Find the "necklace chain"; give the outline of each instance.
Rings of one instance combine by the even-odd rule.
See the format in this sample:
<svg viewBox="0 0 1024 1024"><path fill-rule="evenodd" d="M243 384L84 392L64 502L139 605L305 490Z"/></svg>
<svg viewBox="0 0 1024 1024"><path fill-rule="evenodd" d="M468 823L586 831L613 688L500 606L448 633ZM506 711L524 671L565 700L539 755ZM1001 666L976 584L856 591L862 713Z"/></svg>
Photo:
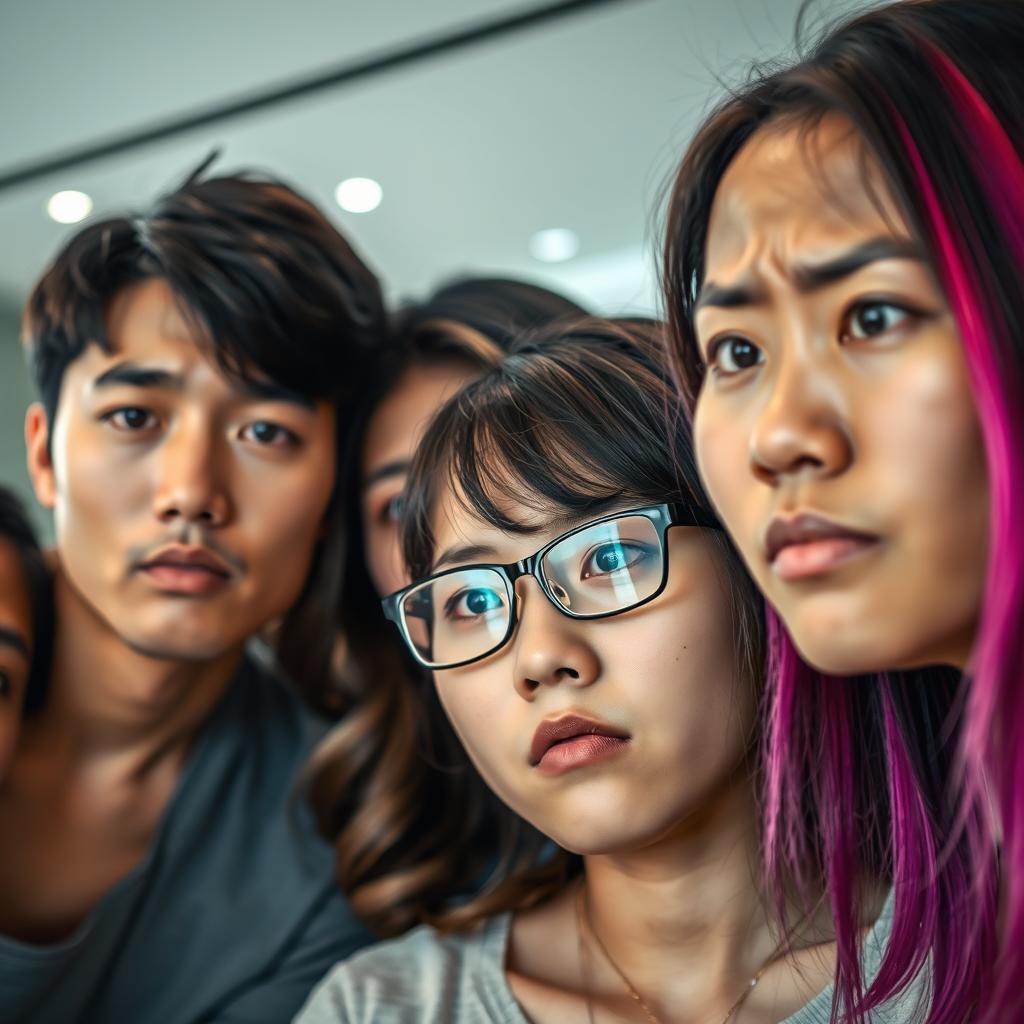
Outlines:
<svg viewBox="0 0 1024 1024"><path fill-rule="evenodd" d="M649 1024L663 1023L646 1002L611 955L593 926L590 913L585 880L579 890L576 903L577 935L589 1021L593 1024L594 1018L586 956L585 931L591 936L605 959L620 979L630 997L644 1013ZM781 950L781 944L768 957L749 981L743 991L727 1012L721 1023L726 1024L733 1018L767 970L776 960Z"/></svg>

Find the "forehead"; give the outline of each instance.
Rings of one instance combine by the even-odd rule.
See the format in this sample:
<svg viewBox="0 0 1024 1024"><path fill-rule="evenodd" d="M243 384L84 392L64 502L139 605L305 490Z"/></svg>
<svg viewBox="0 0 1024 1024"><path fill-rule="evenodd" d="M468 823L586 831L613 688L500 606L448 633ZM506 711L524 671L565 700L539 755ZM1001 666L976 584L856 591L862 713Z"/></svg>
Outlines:
<svg viewBox="0 0 1024 1024"><path fill-rule="evenodd" d="M28 645L31 638L31 603L27 581L18 551L12 542L4 537L0 537L0 627L21 635Z"/></svg>
<svg viewBox="0 0 1024 1024"><path fill-rule="evenodd" d="M730 264L742 263L758 254L765 244L812 259L817 252L825 256L842 246L870 236L906 234L905 223L878 165L849 120L830 114L810 128L785 123L771 124L756 132L729 165L717 189L710 217L705 256L708 276L726 275Z"/></svg>
<svg viewBox="0 0 1024 1024"><path fill-rule="evenodd" d="M363 444L363 476L372 473L377 467L394 461L412 459L417 444L433 416L450 397L480 374L468 364L453 359L410 366L377 406L369 420Z"/></svg>

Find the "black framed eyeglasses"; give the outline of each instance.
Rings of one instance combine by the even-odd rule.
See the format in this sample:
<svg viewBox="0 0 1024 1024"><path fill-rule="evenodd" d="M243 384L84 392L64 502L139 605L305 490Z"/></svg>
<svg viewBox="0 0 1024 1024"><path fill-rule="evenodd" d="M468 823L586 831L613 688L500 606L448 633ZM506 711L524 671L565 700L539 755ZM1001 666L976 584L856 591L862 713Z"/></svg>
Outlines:
<svg viewBox="0 0 1024 1024"><path fill-rule="evenodd" d="M650 602L664 591L668 574L667 529L676 525L722 529L713 515L699 508L678 504L663 504L612 513L576 528L552 540L535 553L510 565L476 564L449 569L416 582L382 599L384 615L396 624L415 661L429 669L445 669L463 666L487 657L509 641L516 627L518 602L515 587L517 579L529 575L537 581L546 597L562 613L574 619L597 619L617 615Z"/></svg>

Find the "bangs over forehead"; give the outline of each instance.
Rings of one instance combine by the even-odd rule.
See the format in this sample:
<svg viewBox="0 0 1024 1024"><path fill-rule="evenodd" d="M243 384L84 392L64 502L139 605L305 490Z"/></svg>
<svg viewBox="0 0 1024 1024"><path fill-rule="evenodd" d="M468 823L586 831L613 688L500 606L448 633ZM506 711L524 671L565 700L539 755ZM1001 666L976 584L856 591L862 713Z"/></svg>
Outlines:
<svg viewBox="0 0 1024 1024"><path fill-rule="evenodd" d="M566 328L557 328L524 337L497 368L453 397L435 417L419 446L407 484L402 546L413 577L427 574L435 556L434 515L444 493L473 516L506 533L529 533L537 529L529 520L600 514L616 501L682 502L707 507L693 461L687 424L676 401L661 360L658 327L654 324L583 321Z"/></svg>

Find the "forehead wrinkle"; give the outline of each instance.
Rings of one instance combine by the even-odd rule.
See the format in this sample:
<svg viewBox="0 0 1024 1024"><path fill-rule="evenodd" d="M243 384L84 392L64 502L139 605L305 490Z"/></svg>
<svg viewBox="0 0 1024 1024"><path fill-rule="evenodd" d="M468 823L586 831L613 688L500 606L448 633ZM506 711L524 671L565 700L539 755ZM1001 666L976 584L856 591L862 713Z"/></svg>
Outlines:
<svg viewBox="0 0 1024 1024"><path fill-rule="evenodd" d="M851 244L874 235L910 236L905 221L889 189L879 166L851 123L833 114L804 126L786 121L769 124L755 133L725 170L713 203L706 246L705 279L728 287L732 282L726 271L738 277L760 256L751 252L759 234L768 233L780 270L789 262L816 262L804 256L806 250L842 248L833 241L837 232Z"/></svg>

